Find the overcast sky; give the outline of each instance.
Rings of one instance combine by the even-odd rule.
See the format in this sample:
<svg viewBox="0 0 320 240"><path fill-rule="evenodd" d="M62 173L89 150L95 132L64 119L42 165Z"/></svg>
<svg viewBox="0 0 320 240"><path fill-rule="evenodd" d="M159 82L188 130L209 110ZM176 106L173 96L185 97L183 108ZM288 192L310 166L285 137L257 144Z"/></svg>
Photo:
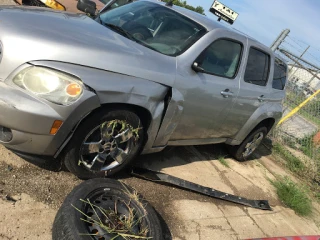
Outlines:
<svg viewBox="0 0 320 240"><path fill-rule="evenodd" d="M309 52L306 57L311 58L310 54L314 55L314 59L317 58L320 64L320 0L221 0L219 1L239 13L237 21L231 26L247 34L268 46L272 44L273 40L277 37L282 30L288 28L291 30L288 40L287 48L294 47L300 52L310 44L312 46L308 52ZM206 15L214 19L218 19L214 15L208 12L214 0L187 0L188 4L195 6L201 5L206 11ZM288 44L292 44L293 46L288 45Z"/></svg>

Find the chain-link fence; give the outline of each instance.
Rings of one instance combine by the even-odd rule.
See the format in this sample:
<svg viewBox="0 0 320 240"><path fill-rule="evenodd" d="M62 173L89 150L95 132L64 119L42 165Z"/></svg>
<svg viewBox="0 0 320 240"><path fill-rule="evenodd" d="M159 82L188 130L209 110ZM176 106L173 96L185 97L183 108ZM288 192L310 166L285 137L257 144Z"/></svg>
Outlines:
<svg viewBox="0 0 320 240"><path fill-rule="evenodd" d="M286 94L286 98L284 104L284 116L291 116L278 126L273 133L273 140L282 147L282 151L286 151L287 156L300 161L309 169L308 174L312 174L313 179L320 180L320 94L317 94L320 87L320 60L316 58L320 53L317 49L313 49L309 46L303 46L303 43L289 36L285 40L280 46L276 52L286 60L288 64L288 78Z"/></svg>

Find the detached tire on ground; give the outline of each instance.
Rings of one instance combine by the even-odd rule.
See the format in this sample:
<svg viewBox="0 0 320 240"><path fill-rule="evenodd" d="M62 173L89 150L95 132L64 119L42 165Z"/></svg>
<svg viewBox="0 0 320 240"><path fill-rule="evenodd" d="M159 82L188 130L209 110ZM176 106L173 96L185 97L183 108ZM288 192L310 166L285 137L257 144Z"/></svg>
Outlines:
<svg viewBox="0 0 320 240"><path fill-rule="evenodd" d="M119 240L124 239L137 239L139 238L129 237L125 238L120 236L116 237L118 233L110 233L98 224L93 222L101 223L110 228L114 220L119 223L119 226L131 216L132 232L127 235L136 236L143 235L143 239L162 240L163 238L160 222L155 211L146 200L145 200L130 187L118 181L111 179L93 179L84 182L73 189L64 201L55 218L52 231L52 240L104 240L115 239ZM115 215L118 217L115 220Z"/></svg>
<svg viewBox="0 0 320 240"><path fill-rule="evenodd" d="M62 155L62 160L69 171L81 179L89 179L110 176L118 172L127 166L139 153L142 147L144 136L144 130L141 122L139 118L135 113L128 110L112 110L107 112L100 110L91 115L80 124L67 146Z"/></svg>
<svg viewBox="0 0 320 240"><path fill-rule="evenodd" d="M266 136L268 131L266 127L258 127L250 133L240 145L233 146L229 146L229 151L232 156L238 161L242 162L247 160L254 152Z"/></svg>

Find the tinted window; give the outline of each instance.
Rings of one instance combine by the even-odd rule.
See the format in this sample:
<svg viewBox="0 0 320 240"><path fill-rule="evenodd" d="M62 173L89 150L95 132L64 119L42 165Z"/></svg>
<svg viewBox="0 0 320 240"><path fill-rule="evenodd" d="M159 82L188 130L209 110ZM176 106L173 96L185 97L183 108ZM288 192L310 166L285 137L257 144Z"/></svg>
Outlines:
<svg viewBox="0 0 320 240"><path fill-rule="evenodd" d="M276 58L275 60L274 69L273 81L272 86L274 89L283 90L285 86L287 78L287 69L286 64L285 64L280 60Z"/></svg>
<svg viewBox="0 0 320 240"><path fill-rule="evenodd" d="M233 78L236 74L239 64L241 55L242 47L240 43L229 40L224 39L220 39L211 44L201 55L199 62L202 68L208 73L220 76L229 78Z"/></svg>
<svg viewBox="0 0 320 240"><path fill-rule="evenodd" d="M268 78L269 69L270 63L270 56L265 53L261 51L254 48L250 48L248 60L244 78L244 81L253 84L262 86L266 86Z"/></svg>

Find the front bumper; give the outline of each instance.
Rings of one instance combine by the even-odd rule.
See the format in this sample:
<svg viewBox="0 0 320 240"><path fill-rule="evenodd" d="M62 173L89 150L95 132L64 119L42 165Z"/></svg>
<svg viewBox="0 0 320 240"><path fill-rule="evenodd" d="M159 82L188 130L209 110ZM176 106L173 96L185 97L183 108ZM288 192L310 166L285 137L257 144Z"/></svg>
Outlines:
<svg viewBox="0 0 320 240"><path fill-rule="evenodd" d="M7 142L0 142L7 148L21 152L39 155L53 156L72 132L77 123L93 110L100 106L99 99L93 92L85 90L83 94L79 100L70 106L61 106L32 96L22 90L8 85L0 81L0 125L5 127L11 129L13 137L11 141ZM50 130L55 120L61 120L63 123L58 132L54 135L50 135Z"/></svg>

